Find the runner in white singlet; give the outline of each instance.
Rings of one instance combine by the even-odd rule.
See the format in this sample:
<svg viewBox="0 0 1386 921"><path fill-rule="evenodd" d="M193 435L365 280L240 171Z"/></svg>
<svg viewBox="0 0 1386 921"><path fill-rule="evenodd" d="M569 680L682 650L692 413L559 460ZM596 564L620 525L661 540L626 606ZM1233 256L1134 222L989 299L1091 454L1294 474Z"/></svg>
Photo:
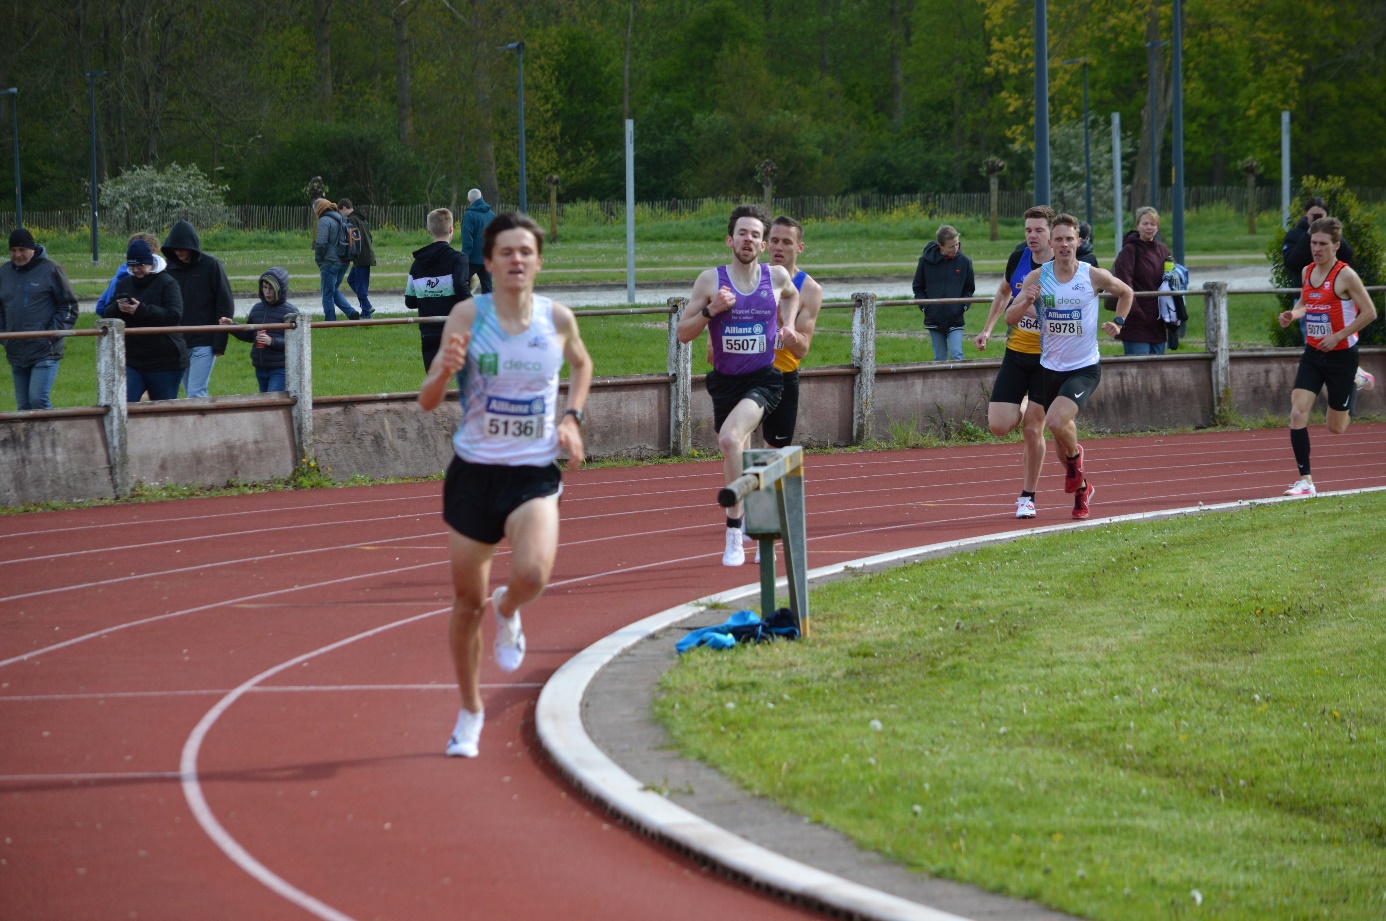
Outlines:
<svg viewBox="0 0 1386 921"><path fill-rule="evenodd" d="M1045 378L1042 404L1045 409L1045 425L1053 435L1058 457L1065 468L1065 491L1075 495L1073 518L1086 520L1095 490L1085 477L1082 448L1077 439L1076 416L1100 381L1097 289L1118 297L1115 319L1102 323L1100 329L1115 339L1132 306L1134 293L1130 287L1107 271L1078 261L1078 220L1064 213L1055 218L1051 238L1055 260L1028 274L1019 293L1006 312L1006 321L1012 325L1027 316L1034 317L1040 325L1041 363Z"/></svg>

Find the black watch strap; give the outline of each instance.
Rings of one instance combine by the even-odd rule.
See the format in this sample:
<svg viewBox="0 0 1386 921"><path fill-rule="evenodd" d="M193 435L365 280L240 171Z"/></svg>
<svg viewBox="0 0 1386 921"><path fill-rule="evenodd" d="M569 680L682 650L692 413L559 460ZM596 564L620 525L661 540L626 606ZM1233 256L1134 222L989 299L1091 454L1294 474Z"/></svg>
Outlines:
<svg viewBox="0 0 1386 921"><path fill-rule="evenodd" d="M708 305L704 305L701 310L701 314L706 318L710 320L715 315L711 313Z"/></svg>
<svg viewBox="0 0 1386 921"><path fill-rule="evenodd" d="M573 416L579 425L579 426L583 425L585 421L585 414L582 409L574 408L567 408L562 415L566 416Z"/></svg>

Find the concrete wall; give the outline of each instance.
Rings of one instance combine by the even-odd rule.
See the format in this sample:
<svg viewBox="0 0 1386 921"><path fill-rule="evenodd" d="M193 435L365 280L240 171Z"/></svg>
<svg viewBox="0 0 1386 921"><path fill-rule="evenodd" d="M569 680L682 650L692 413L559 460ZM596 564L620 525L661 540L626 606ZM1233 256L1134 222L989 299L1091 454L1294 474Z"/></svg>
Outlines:
<svg viewBox="0 0 1386 921"><path fill-rule="evenodd" d="M136 482L215 485L287 477L296 465L290 400L266 401L259 397L225 397L130 407L128 437L131 472ZM379 397L323 398L314 405L315 452L319 467L342 479L358 474L378 477L425 476L442 472L450 458L450 438L461 412L454 401L427 415L416 410L412 393ZM7 414L0 426L0 506L113 496L102 416L64 409L53 414ZM1101 431L1124 432L1209 425L1213 418L1209 354L1196 352L1161 357L1104 359L1101 387L1084 408L1084 425ZM875 438L890 439L894 425L943 435L961 419L985 427L987 398L999 361L880 366L875 382L872 431ZM663 375L595 380L587 406L586 444L590 456L658 456L669 452L669 380ZM813 446L848 444L851 440L854 368L807 368L802 374L797 443ZM1299 352L1266 350L1231 353L1232 408L1242 416L1286 415ZM1363 350L1362 365L1380 379L1380 389L1360 394L1359 412L1386 414L1386 349ZM700 377L694 382L691 412L696 448L716 451L710 402Z"/></svg>

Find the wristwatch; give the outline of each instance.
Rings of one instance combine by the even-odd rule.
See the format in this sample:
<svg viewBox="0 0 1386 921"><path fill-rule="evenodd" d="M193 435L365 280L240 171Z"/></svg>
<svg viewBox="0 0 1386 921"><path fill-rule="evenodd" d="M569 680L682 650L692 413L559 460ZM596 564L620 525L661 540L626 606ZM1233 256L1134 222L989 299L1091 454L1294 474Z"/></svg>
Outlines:
<svg viewBox="0 0 1386 921"><path fill-rule="evenodd" d="M709 309L708 305L704 305L701 310L701 314L706 318L710 320L715 316Z"/></svg>
<svg viewBox="0 0 1386 921"><path fill-rule="evenodd" d="M1119 316L1114 316L1113 321L1116 325L1120 326L1124 326L1127 318Z"/></svg>
<svg viewBox="0 0 1386 921"><path fill-rule="evenodd" d="M585 423L585 415L583 410L578 408L567 408L562 415L566 416L573 416L580 427Z"/></svg>

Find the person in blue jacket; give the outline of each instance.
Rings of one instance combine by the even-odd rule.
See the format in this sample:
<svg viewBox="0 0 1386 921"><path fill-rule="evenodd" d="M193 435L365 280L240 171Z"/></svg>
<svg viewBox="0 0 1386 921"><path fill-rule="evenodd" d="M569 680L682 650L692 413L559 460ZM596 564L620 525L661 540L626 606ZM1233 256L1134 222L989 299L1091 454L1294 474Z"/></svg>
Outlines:
<svg viewBox="0 0 1386 921"><path fill-rule="evenodd" d="M108 308L114 307L115 292L118 282L130 273L125 262L120 262L116 273L112 278L104 292L97 301L95 307L95 312L98 317L106 317ZM154 265L151 274L157 274L163 272L167 266L167 261L159 252L160 242L154 234L146 232L139 232L132 235L127 242L127 245L137 239L142 240L149 245L154 257Z"/></svg>

